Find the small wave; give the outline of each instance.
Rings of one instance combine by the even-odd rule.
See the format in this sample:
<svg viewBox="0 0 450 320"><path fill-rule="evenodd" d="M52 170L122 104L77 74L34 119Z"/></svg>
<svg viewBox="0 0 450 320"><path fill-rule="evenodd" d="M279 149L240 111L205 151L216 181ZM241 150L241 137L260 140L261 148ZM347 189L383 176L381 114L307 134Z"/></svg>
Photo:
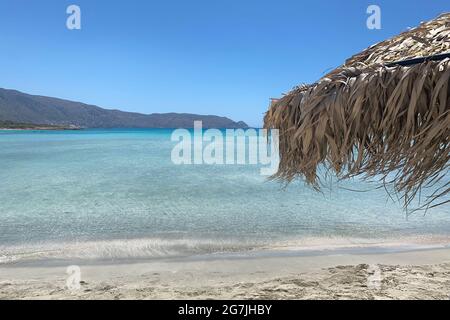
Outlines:
<svg viewBox="0 0 450 320"><path fill-rule="evenodd" d="M308 237L293 239L287 239L280 241L260 242L241 240L195 239L166 239L156 238L94 241L55 243L45 243L5 247L0 247L0 265L39 261L67 260L98 261L170 258L181 258L195 256L226 254L251 254L285 252L301 252L305 253L318 252L330 252L342 250L370 250L376 248L383 248L389 250L411 251L421 249L441 248L450 246L450 236L441 236L431 235L427 236L408 237L392 239L373 239L326 237Z"/></svg>
<svg viewBox="0 0 450 320"><path fill-rule="evenodd" d="M114 240L59 243L44 243L36 245L26 245L0 248L0 264L8 264L26 261L53 260L102 260L125 259L142 259L161 258L182 257L206 254L239 252L253 249L256 245L234 241L223 241L203 239L132 239L128 240Z"/></svg>

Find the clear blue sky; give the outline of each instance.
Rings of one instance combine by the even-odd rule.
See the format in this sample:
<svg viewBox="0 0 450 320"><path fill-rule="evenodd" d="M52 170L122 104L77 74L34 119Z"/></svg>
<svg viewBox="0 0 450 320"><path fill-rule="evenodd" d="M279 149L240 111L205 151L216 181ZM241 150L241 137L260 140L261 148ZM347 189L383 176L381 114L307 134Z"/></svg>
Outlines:
<svg viewBox="0 0 450 320"><path fill-rule="evenodd" d="M29 93L53 96L94 104L104 107L145 113L160 112L182 112L223 115L256 126L260 125L270 97L278 97L297 84L315 81L332 68L337 67L348 57L371 45L450 9L449 0L418 1L410 0L381 1L375 0L330 1L194 0L165 1L111 0L0 0L0 87L15 89ZM82 29L73 31L66 29L66 7L71 4L78 4L82 11ZM366 10L369 4L380 5L382 12L382 30L370 30L366 28Z"/></svg>

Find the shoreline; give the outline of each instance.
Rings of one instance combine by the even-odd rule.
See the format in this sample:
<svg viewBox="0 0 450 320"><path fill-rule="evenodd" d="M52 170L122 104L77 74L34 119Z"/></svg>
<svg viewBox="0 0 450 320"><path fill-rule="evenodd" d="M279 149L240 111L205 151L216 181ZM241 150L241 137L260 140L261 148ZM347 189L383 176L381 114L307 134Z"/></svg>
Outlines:
<svg viewBox="0 0 450 320"><path fill-rule="evenodd" d="M8 121L4 121L0 120L0 131L34 131L45 130L43 131L52 130L60 131L71 130L78 130L83 129L77 125L65 124L57 125L47 124L31 123L27 123Z"/></svg>
<svg viewBox="0 0 450 320"><path fill-rule="evenodd" d="M83 128L63 128L45 127L38 127L34 128L0 128L0 131L76 131L83 130Z"/></svg>
<svg viewBox="0 0 450 320"><path fill-rule="evenodd" d="M7 299L406 299L450 299L450 248L390 253L357 254L338 253L315 256L288 256L250 257L239 259L189 260L167 260L125 263L113 263L97 265L80 264L82 285L80 290L70 292L66 287L66 266L0 266L0 299ZM375 267L381 274L375 289L367 287Z"/></svg>
<svg viewBox="0 0 450 320"><path fill-rule="evenodd" d="M345 239L335 238L307 238L296 240L288 240L268 245L254 245L238 247L231 243L231 248L219 250L220 246L225 244L219 244L218 251L208 251L216 244L210 240L190 239L175 239L171 240L158 238L120 239L98 241L76 242L46 243L35 246L31 245L17 246L0 246L0 267L50 267L76 264L93 265L149 263L162 261L167 262L175 261L180 262L228 260L245 260L267 258L313 257L322 256L345 255L350 256L388 254L429 251L433 250L450 249L450 238L443 236L431 236L418 238L405 238L401 240L385 239L367 239L349 238ZM176 252L172 251L173 247L178 247ZM189 246L199 246L196 250Z"/></svg>

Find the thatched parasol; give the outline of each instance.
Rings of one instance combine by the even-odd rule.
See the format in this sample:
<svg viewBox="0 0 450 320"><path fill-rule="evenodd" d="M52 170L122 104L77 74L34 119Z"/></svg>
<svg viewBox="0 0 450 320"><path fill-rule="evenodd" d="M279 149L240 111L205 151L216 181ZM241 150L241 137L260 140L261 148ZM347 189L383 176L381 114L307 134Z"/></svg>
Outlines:
<svg viewBox="0 0 450 320"><path fill-rule="evenodd" d="M340 179L359 176L369 179L378 179L385 185L391 185L403 198L407 206L423 188L433 188L426 200L427 205L435 206L448 202L446 197L450 189L447 174L449 168L450 138L450 13L446 13L431 21L371 47L347 60L345 64L323 77L315 84L298 86L278 100L273 100L264 120L266 128L280 129L280 166L276 177L288 182L299 176L318 189L322 186L317 171L320 166L333 170Z"/></svg>

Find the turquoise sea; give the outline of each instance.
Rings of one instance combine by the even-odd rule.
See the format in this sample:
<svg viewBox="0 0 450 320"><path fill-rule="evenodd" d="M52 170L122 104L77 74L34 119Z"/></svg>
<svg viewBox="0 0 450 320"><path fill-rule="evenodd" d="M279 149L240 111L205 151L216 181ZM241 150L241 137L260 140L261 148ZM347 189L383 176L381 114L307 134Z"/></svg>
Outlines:
<svg viewBox="0 0 450 320"><path fill-rule="evenodd" d="M237 255L265 251L327 250L334 248L360 247L382 243L429 245L450 243L450 207L446 205L427 211L407 215L400 204L389 199L384 190L357 180L336 184L319 194L299 181L286 187L261 176L257 165L174 165L170 156L175 143L170 140L171 130L121 130L46 131L0 131L0 264L11 264L29 261L57 261L64 260L101 261L206 256L225 254ZM366 192L353 192L345 188L362 190Z"/></svg>

